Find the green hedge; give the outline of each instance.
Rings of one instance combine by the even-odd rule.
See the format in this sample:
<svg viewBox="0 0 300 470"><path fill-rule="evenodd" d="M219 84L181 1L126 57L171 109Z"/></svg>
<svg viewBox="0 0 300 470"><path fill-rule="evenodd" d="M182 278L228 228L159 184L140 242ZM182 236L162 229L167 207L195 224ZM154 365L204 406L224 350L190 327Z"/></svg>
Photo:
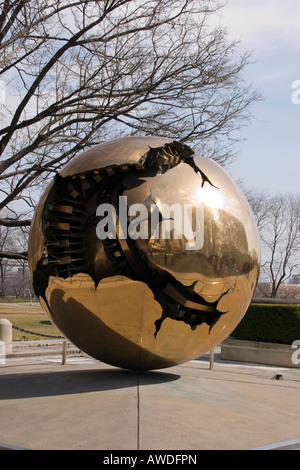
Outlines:
<svg viewBox="0 0 300 470"><path fill-rule="evenodd" d="M231 333L230 337L238 339L284 344L291 344L296 340L300 340L300 307L295 305L251 304L243 319L241 321L235 330Z"/></svg>

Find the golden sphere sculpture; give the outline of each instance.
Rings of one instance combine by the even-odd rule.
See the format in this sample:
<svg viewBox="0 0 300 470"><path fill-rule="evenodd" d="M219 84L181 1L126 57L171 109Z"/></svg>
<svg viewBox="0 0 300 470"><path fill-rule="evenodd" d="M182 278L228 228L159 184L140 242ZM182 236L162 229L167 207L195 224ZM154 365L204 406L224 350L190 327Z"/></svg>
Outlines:
<svg viewBox="0 0 300 470"><path fill-rule="evenodd" d="M169 139L145 136L121 138L97 145L73 158L55 177L43 193L35 212L29 239L29 262L33 285L42 306L52 322L69 340L84 352L96 359L117 367L135 370L143 370L167 368L199 357L228 337L243 317L252 299L259 275L260 251L258 232L249 204L237 185L223 168L212 160L195 155L189 146Z"/></svg>

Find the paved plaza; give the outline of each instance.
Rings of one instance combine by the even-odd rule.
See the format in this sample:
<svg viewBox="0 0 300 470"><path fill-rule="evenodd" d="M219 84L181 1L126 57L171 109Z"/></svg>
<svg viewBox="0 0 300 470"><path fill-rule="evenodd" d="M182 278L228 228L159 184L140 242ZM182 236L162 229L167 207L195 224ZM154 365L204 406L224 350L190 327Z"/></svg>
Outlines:
<svg viewBox="0 0 300 470"><path fill-rule="evenodd" d="M33 450L239 450L249 450L278 443L300 439L300 370L271 367L222 361L217 353L213 368L210 368L209 355L172 368L141 373L118 369L85 356L71 355L63 366L60 355L23 357L8 359L0 368L0 445Z"/></svg>

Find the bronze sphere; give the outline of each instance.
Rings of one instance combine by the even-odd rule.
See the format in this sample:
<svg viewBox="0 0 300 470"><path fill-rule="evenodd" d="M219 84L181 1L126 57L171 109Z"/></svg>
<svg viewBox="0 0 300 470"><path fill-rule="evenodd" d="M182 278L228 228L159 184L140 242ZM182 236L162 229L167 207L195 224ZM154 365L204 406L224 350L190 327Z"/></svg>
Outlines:
<svg viewBox="0 0 300 470"><path fill-rule="evenodd" d="M258 279L260 260L260 249L257 228L248 202L237 185L223 168L212 160L197 156L187 145L167 139L155 137L129 137L102 143L72 159L56 176L44 192L36 209L31 228L29 244L29 263L34 289L46 313L63 335L88 355L111 365L128 369L143 370L165 368L197 358L227 338L243 317L251 301Z"/></svg>

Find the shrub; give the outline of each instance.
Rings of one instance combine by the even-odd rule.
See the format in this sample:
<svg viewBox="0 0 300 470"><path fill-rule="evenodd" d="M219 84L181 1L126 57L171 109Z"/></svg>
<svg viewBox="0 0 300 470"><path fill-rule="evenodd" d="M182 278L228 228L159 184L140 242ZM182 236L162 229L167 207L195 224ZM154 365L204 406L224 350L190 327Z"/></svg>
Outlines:
<svg viewBox="0 0 300 470"><path fill-rule="evenodd" d="M251 304L244 317L234 331L231 333L230 337L239 339L284 344L292 344L294 340L300 339L300 307L296 305L284 305L262 304Z"/></svg>

